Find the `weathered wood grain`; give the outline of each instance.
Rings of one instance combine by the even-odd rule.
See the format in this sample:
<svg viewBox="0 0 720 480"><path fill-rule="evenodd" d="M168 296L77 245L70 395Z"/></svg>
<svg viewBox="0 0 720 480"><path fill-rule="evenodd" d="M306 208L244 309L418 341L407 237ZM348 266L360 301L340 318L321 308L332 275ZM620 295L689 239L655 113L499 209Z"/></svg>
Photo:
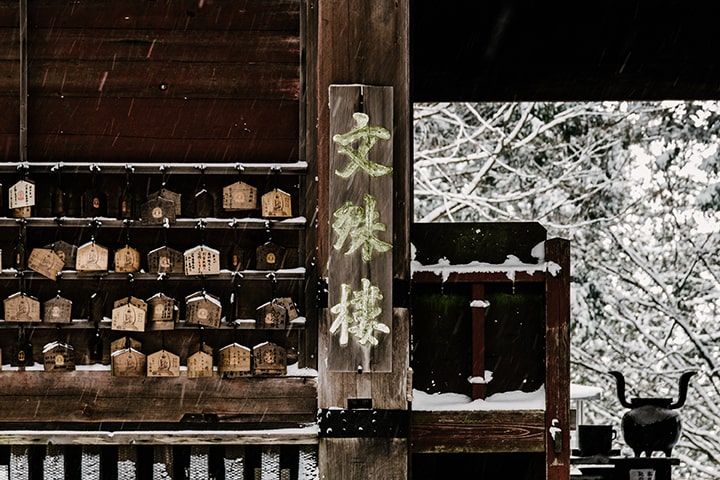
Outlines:
<svg viewBox="0 0 720 480"><path fill-rule="evenodd" d="M107 372L92 373L81 371L68 372L1 372L2 386L0 390L0 422L51 422L60 419L69 422L164 422L178 422L187 414L216 414L219 418L238 422L281 421L284 417L291 422L313 421L317 407L315 378L288 377L223 380L217 377L189 379L185 377L161 378L131 378L113 377Z"/></svg>
<svg viewBox="0 0 720 480"><path fill-rule="evenodd" d="M545 415L543 411L454 411L436 412L414 411L411 414L410 446L413 453L496 452L543 452L545 447L544 423Z"/></svg>
<svg viewBox="0 0 720 480"><path fill-rule="evenodd" d="M562 269L556 276L548 275L546 282L546 376L545 384L546 390L546 406L545 429L549 432L555 419L561 430L560 452L555 451L551 436L546 434L546 454L547 476L548 480L567 480L569 476L570 454L570 413L569 400L570 378L570 242L564 239L555 238L547 241L545 247L547 260L557 263Z"/></svg>
<svg viewBox="0 0 720 480"><path fill-rule="evenodd" d="M351 479L367 479L404 480L408 479L407 452L407 439L395 438L391 439L379 438L322 438L319 445L320 480Z"/></svg>
<svg viewBox="0 0 720 480"><path fill-rule="evenodd" d="M329 251L328 266L328 304L331 308L341 302L341 284L348 284L353 291L361 291L361 279L368 279L373 286L379 288L383 298L375 305L383 311L377 320L387 325L391 324L393 300L393 272L392 251L383 252L373 251L370 261L363 260L360 249L350 254L349 248L356 232L350 232L344 243L338 247L339 233L333 230L330 234L330 243L335 245ZM374 177L359 167L349 179L336 174L345 170L352 163L347 155L340 154L338 145L332 144L330 154L330 195L327 207L332 216L349 202L354 206L366 209L370 206L363 200L368 194L376 201L377 221L385 226L384 230L371 232L380 240L392 244L393 192L392 174ZM393 124L392 101L392 88L354 85L346 86L330 86L331 116L329 137L349 132L356 126L352 116L357 112L364 113L369 117L368 126L391 130ZM374 333L380 342L377 346L361 345L351 336L346 346L339 345L340 331L336 332L328 345L327 358L329 369L335 371L355 372L360 368L366 372L389 372L392 361L391 345L393 333L391 329L388 334ZM379 140L369 152L368 160L383 166L392 166L392 142ZM354 230L371 227L364 224L357 226ZM358 148L359 141L351 147ZM330 335L329 331L320 334Z"/></svg>
<svg viewBox="0 0 720 480"><path fill-rule="evenodd" d="M140 0L134 0L119 2L108 0L79 3L69 0L44 0L29 2L29 28L96 28L100 29L113 28L142 29L150 28L174 30L218 30L222 31L243 30L297 30L299 26L299 12L300 2L296 0L283 0L270 2L259 0L221 0L198 2L147 2Z"/></svg>

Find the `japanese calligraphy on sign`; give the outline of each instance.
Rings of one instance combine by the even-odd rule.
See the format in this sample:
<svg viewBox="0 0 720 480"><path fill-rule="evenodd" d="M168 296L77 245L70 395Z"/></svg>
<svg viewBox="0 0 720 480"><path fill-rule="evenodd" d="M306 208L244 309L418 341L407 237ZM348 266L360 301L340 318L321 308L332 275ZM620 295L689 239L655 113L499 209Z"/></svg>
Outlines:
<svg viewBox="0 0 720 480"><path fill-rule="evenodd" d="M344 254L349 255L360 249L363 261L370 262L374 252L383 253L391 249L392 245L377 238L375 233L386 231L386 225L379 221L380 214L376 209L376 199L367 193L364 197L365 207L358 206L349 201L344 203L333 215L334 219L332 226L338 238L333 247L337 250L341 250L349 236L350 245Z"/></svg>
<svg viewBox="0 0 720 480"><path fill-rule="evenodd" d="M372 177L380 177L389 174L393 168L369 160L368 155L370 151L379 140L389 140L391 135L389 131L383 127L373 126L375 127L368 126L369 121L369 117L366 113L357 112L352 115L355 122L355 128L344 134L337 134L333 136L333 141L339 145L339 153L346 155L350 161L349 165L342 171L335 170L335 174L343 178L349 178L359 169L363 171ZM352 148L355 143L359 143L358 148Z"/></svg>
<svg viewBox="0 0 720 480"><path fill-rule="evenodd" d="M382 292L367 279L361 279L362 288L358 291L352 291L349 284L341 284L341 301L330 309L336 317L330 328L330 333L335 334L340 328L340 345L347 345L350 335L356 338L361 345L378 345L378 339L374 336L375 332L389 333L389 327L377 319L383 312L378 303L383 297Z"/></svg>

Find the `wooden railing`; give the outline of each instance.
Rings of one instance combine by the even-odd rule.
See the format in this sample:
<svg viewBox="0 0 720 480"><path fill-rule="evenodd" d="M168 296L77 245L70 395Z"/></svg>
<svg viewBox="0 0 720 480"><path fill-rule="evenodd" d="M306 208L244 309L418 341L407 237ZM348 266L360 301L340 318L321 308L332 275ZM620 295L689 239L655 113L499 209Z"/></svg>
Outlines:
<svg viewBox="0 0 720 480"><path fill-rule="evenodd" d="M47 479L128 480L201 480L205 479L222 480L313 480L318 478L317 436L313 428L247 431L159 432L117 431L113 432L27 431L0 431L0 479L26 480Z"/></svg>

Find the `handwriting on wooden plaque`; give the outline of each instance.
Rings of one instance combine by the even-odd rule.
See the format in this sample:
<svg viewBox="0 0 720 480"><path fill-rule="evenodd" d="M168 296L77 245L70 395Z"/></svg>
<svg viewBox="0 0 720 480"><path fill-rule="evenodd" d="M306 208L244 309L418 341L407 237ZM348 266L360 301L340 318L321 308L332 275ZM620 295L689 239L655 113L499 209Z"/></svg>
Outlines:
<svg viewBox="0 0 720 480"><path fill-rule="evenodd" d="M147 360L145 355L141 352L132 348L125 348L114 351L111 355L111 367L113 376L124 377L144 377L146 374L146 364Z"/></svg>
<svg viewBox="0 0 720 480"><path fill-rule="evenodd" d="M28 259L28 267L53 281L57 279L57 275L61 272L65 265L63 259L54 252L53 250L44 248L33 248Z"/></svg>
<svg viewBox="0 0 720 480"><path fill-rule="evenodd" d="M219 251L205 245L202 245L186 250L183 255L186 275L217 275L220 271L220 255Z"/></svg>
<svg viewBox="0 0 720 480"><path fill-rule="evenodd" d="M223 209L226 211L234 211L253 210L257 208L257 188L254 187L242 181L238 181L223 188Z"/></svg>
<svg viewBox="0 0 720 480"><path fill-rule="evenodd" d="M44 302L43 307L44 314L43 319L45 322L52 323L70 323L72 320L71 316L72 308L72 301L59 295Z"/></svg>
<svg viewBox="0 0 720 480"><path fill-rule="evenodd" d="M114 252L114 268L115 272L126 273L133 273L140 270L140 252L136 249L127 245Z"/></svg>
<svg viewBox="0 0 720 480"><path fill-rule="evenodd" d="M130 296L114 302L114 306L112 312L112 321L111 326L113 330L130 331L136 331L140 332L145 331L145 327L147 310L147 304L143 300Z"/></svg>
<svg viewBox="0 0 720 480"><path fill-rule="evenodd" d="M221 348L218 352L219 358L218 370L224 378L232 378L252 375L251 364L251 349L235 342Z"/></svg>
<svg viewBox="0 0 720 480"><path fill-rule="evenodd" d="M147 356L147 377L178 377L180 374L180 361L179 356L162 348L161 350Z"/></svg>
<svg viewBox="0 0 720 480"><path fill-rule="evenodd" d="M4 299L4 311L5 321L10 322L17 322L21 323L32 322L40 322L40 302L35 298L23 292L18 292Z"/></svg>
<svg viewBox="0 0 720 480"><path fill-rule="evenodd" d="M184 261L183 254L176 250L166 246L164 246L153 250L148 253L148 265L150 273L184 273Z"/></svg>
<svg viewBox="0 0 720 480"><path fill-rule="evenodd" d="M76 257L76 270L79 272L103 272L108 270L108 249L101 245L93 241L92 241L78 247Z"/></svg>
<svg viewBox="0 0 720 480"><path fill-rule="evenodd" d="M8 190L8 204L10 209L30 207L35 205L35 183L29 180L21 180L12 185Z"/></svg>
<svg viewBox="0 0 720 480"><path fill-rule="evenodd" d="M55 341L45 345L42 352L45 371L62 371L75 370L74 348L72 345L59 341Z"/></svg>
<svg viewBox="0 0 720 480"><path fill-rule="evenodd" d="M275 189L261 196L262 212L262 216L266 218L286 218L292 216L291 198L290 194L278 189Z"/></svg>

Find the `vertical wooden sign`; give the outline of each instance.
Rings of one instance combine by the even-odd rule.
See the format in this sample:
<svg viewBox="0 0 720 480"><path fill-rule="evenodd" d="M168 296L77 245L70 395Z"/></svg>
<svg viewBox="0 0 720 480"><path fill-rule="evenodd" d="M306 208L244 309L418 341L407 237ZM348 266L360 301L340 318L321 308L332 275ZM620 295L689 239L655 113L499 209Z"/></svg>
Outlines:
<svg viewBox="0 0 720 480"><path fill-rule="evenodd" d="M393 267L392 243L393 239L393 149L391 140L393 125L393 88L359 85L332 85L329 90L330 114L329 210L328 301L327 335L331 335L327 360L329 370L351 372L390 372L392 368L392 301Z"/></svg>

